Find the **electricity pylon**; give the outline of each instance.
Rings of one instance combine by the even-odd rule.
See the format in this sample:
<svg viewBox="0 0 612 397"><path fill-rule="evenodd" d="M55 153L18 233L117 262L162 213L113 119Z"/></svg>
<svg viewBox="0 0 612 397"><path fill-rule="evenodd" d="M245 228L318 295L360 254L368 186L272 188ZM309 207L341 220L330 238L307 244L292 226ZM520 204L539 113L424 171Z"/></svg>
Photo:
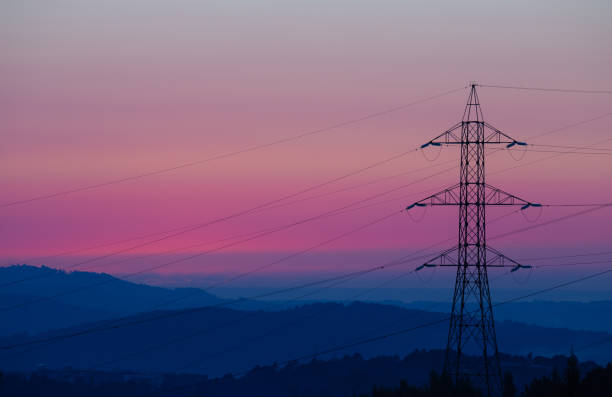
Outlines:
<svg viewBox="0 0 612 397"><path fill-rule="evenodd" d="M410 205L405 210L425 206L456 205L459 209L458 245L445 251L417 268L440 266L453 266L457 269L446 351L444 370L456 383L467 380L490 396L497 396L501 390L501 374L487 272L490 267L511 267L513 271L529 267L520 264L488 246L486 240L486 207L490 205L505 206L519 206L523 209L540 206L505 192L485 183L485 144L504 144L508 147L527 145L510 137L484 121L476 89L477 83L471 83L469 98L461 121L422 146L460 145L461 155L459 184L453 186ZM465 353L483 355L476 367L465 362Z"/></svg>

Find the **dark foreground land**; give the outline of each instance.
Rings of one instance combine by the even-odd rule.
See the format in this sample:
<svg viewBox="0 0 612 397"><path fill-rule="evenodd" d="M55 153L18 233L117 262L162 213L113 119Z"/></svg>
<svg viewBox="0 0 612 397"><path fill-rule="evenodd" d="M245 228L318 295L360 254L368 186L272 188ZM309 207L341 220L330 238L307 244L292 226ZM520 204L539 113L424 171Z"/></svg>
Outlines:
<svg viewBox="0 0 612 397"><path fill-rule="evenodd" d="M327 361L313 360L305 364L292 363L282 366L257 367L242 376L227 375L223 377L210 379L202 375L176 374L141 374L137 373L81 371L68 368L61 370L47 370L42 368L32 373L4 373L0 380L0 395L5 396L105 396L121 397L126 396L147 396L278 397L284 396L317 397L351 397L355 396L380 397L478 396L479 392L469 385L454 386L447 378L436 374L434 369L439 369L443 359L443 351L416 351L404 358L394 357L379 357L366 360L357 355ZM562 396L609 397L612 391L612 365L601 367L591 362L578 363L575 357L536 358L502 355L502 363L505 373L504 397Z"/></svg>

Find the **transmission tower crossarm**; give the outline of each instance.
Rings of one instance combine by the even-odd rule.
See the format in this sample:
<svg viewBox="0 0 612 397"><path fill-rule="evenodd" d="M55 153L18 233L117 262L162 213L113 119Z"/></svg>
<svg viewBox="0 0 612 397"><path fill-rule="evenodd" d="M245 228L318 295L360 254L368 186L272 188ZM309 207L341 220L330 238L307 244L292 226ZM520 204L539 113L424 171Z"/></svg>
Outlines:
<svg viewBox="0 0 612 397"><path fill-rule="evenodd" d="M499 267L506 268L510 267L512 272L522 269L527 269L533 267L530 265L524 265L510 258L498 251L488 246L486 248L486 261L487 267Z"/></svg>
<svg viewBox="0 0 612 397"><path fill-rule="evenodd" d="M425 148L431 145L434 146L441 146L441 144L461 144L461 137L460 130L462 126L462 122L459 122L442 133L421 146L421 148ZM459 129L459 134L454 133Z"/></svg>
<svg viewBox="0 0 612 397"><path fill-rule="evenodd" d="M519 197L506 192L489 184L485 184L485 205L500 205L521 206L521 209L525 209L532 206L540 208L541 204L528 201L523 199Z"/></svg>
<svg viewBox="0 0 612 397"><path fill-rule="evenodd" d="M527 143L515 139L488 123L483 121L463 121L456 124L442 133L421 146L422 149L431 146L440 146L443 144L462 144L477 143L475 142L465 142L462 138L460 130L465 123L481 123L490 132L485 135L482 143L487 144L506 144L507 148L517 145L526 147ZM459 133L455 132L459 129Z"/></svg>
<svg viewBox="0 0 612 397"><path fill-rule="evenodd" d="M525 142L517 140L506 134L501 131L487 122L483 122L485 127L491 132L485 136L484 141L485 144L505 144L508 148L516 145L523 146L528 145Z"/></svg>
<svg viewBox="0 0 612 397"><path fill-rule="evenodd" d="M456 245L455 247L448 249L444 251L440 254L424 263L416 268L415 271L419 271L423 269L428 267L447 266L457 266L457 254L458 248Z"/></svg>
<svg viewBox="0 0 612 397"><path fill-rule="evenodd" d="M484 196L483 205L510 206L521 206L521 210L530 207L539 207L541 204L531 202L497 188L488 184L484 184ZM415 207L432 206L457 205L461 205L478 204L468 202L466 203L461 201L461 184L457 184L450 187L416 202L406 207L405 210L409 210Z"/></svg>
<svg viewBox="0 0 612 397"><path fill-rule="evenodd" d="M459 196L459 189L460 185L457 184L450 187L439 192L429 196L414 203L406 207L405 210L409 210L415 207L419 207L437 205L458 205L460 201Z"/></svg>
<svg viewBox="0 0 612 397"><path fill-rule="evenodd" d="M485 248L486 262L486 267L505 268L511 268L511 272L514 272L518 270L531 268L532 266L528 265L524 265L506 256L500 252L488 246ZM454 247L446 250L416 268L415 271L420 271L425 268L440 267L456 267L460 265L457 262L459 246Z"/></svg>

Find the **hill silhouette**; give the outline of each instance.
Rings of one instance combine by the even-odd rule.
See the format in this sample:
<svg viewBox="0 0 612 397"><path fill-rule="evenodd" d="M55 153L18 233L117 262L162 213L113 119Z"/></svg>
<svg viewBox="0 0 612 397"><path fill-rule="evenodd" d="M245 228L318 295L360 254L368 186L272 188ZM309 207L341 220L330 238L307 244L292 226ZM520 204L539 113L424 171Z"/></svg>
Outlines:
<svg viewBox="0 0 612 397"><path fill-rule="evenodd" d="M311 354L332 347L446 318L446 314L407 309L394 306L356 302L351 304L327 303L312 304L281 311L243 311L224 308L208 308L174 316L172 311L144 313L133 316L124 321L140 320L137 324L86 335L14 351L5 351L0 354L0 367L9 370L31 370L41 363L50 368L61 368L68 366L84 369L117 369L150 372L191 372L217 376L225 373L241 371L251 367ZM513 322L498 322L497 327L500 351L515 354L534 354L552 356L569 352L571 348L589 345L610 337L608 333L539 327ZM391 338L354 347L322 358L358 353L367 356L405 354L416 349L433 349L445 347L448 323L442 322L434 326L419 329ZM0 339L0 345L24 342L111 323L104 321L36 335L15 335ZM579 353L582 359L592 359L605 364L612 356L610 345L602 345L594 349L587 349ZM157 317L162 313L172 315L153 321L145 321L151 317ZM172 340L176 343L165 343Z"/></svg>
<svg viewBox="0 0 612 397"><path fill-rule="evenodd" d="M0 310L5 309L4 315L11 321L0 323L0 335L9 335L22 332L36 333L79 324L86 321L97 321L147 311L157 305L169 302L174 302L164 307L169 309L212 305L222 300L204 291L191 288L179 288L173 289L157 287L129 282L104 273L83 272L79 271L68 272L44 266L38 267L23 265L0 267L0 279L3 285L0 291ZM23 282L12 283L19 280L28 280Z"/></svg>
<svg viewBox="0 0 612 397"><path fill-rule="evenodd" d="M593 301L587 302L565 301L549 301L537 300L524 302L514 302L494 308L495 319L499 321L514 321L541 326L559 328L567 328L571 329L612 332L612 316L601 316L601 313L612 313L612 301ZM441 310L450 307L451 303L447 302L418 301L409 303L395 302L387 302L408 308L419 309L434 307Z"/></svg>
<svg viewBox="0 0 612 397"><path fill-rule="evenodd" d="M292 362L286 365L256 366L241 376L226 375L218 378L209 378L203 375L175 374L144 374L125 372L82 371L68 368L60 370L39 369L29 374L7 373L0 381L0 391L4 395L26 397L37 395L43 390L48 395L77 396L142 396L146 395L173 396L241 397L245 396L278 397L292 396L309 397L346 397L368 395L374 388L378 392L372 396L393 396L392 392L384 395L385 388L395 388L403 381L402 388L426 388L432 386L431 371L441 369L445 352L440 350L428 351L419 350L411 353L402 358L398 356L382 356L366 359L357 354L329 360L312 360L302 363ZM563 374L568 366L569 360L561 355L550 358L513 356L502 354L500 358L504 371L512 373L513 383L518 390L523 390L526 385L535 386L540 390L544 380L553 373ZM582 374L594 374L601 369L590 361L576 364L576 369ZM467 356L468 364L479 358ZM608 367L607 372L612 373L612 367Z"/></svg>
<svg viewBox="0 0 612 397"><path fill-rule="evenodd" d="M33 334L77 325L86 322L92 322L111 319L115 317L147 312L161 304L170 303L159 308L176 309L214 305L225 301L198 288L175 288L155 287L123 280L104 273L84 272L80 271L68 272L47 267L38 267L23 265L0 267L0 303L0 310L10 308L2 311L7 321L0 322L0 336L7 336L18 333L28 333ZM569 329L612 332L612 318L602 317L599 313L612 311L612 301L578 302L556 302L535 301L531 302L515 302L495 308L496 320L521 322L540 326ZM259 301L245 299L231 305L233 309L250 310L276 310L318 302L313 300L293 302L272 301ZM414 302L384 301L389 305L418 310L447 312L451 303L439 302ZM11 284L16 279L29 281Z"/></svg>

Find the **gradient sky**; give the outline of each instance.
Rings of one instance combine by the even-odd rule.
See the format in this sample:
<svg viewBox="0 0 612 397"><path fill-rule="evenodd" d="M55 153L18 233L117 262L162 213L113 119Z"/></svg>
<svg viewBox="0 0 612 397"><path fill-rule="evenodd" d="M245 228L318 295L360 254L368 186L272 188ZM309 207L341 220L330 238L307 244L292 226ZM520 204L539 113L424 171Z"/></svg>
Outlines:
<svg viewBox="0 0 612 397"><path fill-rule="evenodd" d="M2 202L19 200L176 165L298 134L411 102L476 81L485 84L612 90L612 4L608 1L421 2L399 1L197 1L193 0L7 1L0 4L0 116L4 138L0 145ZM468 93L463 91L380 117L271 148L131 182L1 209L0 252L4 262L67 266L89 255L103 254L128 245L98 248L76 256L44 257L216 218L286 195L417 146L459 121ZM163 269L163 273L219 273L244 271L283 253L298 251L379 217L456 181L456 170L426 179L460 154L453 148L445 148L437 162L428 162L419 152L303 196L314 195L416 169L421 171L334 195L240 218L136 250L133 256L177 250L176 255L201 251L202 247L185 247L296 221L419 179L424 181L378 199L397 198L384 204L317 221L224 250L226 256L205 257ZM504 90L482 87L479 92L486 120L510 135L534 143L612 147L612 116L531 141L528 137L612 111L612 96ZM503 172L498 171L552 155L530 152L518 163L505 153L492 154L487 163L488 182L529 200L546 203L612 202L612 156L567 155ZM434 209L419 224L402 215L318 249L316 254L268 270L268 274L319 273L359 266L355 252L381 253L382 260L392 252L416 250L455 234L456 210ZM582 253L612 248L610 228L612 209L497 240L491 244L518 258L557 253ZM125 262L91 268L125 274L168 257L130 258ZM518 214L489 227L489 236L530 225ZM576 209L545 209L541 221L570 213ZM505 212L491 209L490 218Z"/></svg>

